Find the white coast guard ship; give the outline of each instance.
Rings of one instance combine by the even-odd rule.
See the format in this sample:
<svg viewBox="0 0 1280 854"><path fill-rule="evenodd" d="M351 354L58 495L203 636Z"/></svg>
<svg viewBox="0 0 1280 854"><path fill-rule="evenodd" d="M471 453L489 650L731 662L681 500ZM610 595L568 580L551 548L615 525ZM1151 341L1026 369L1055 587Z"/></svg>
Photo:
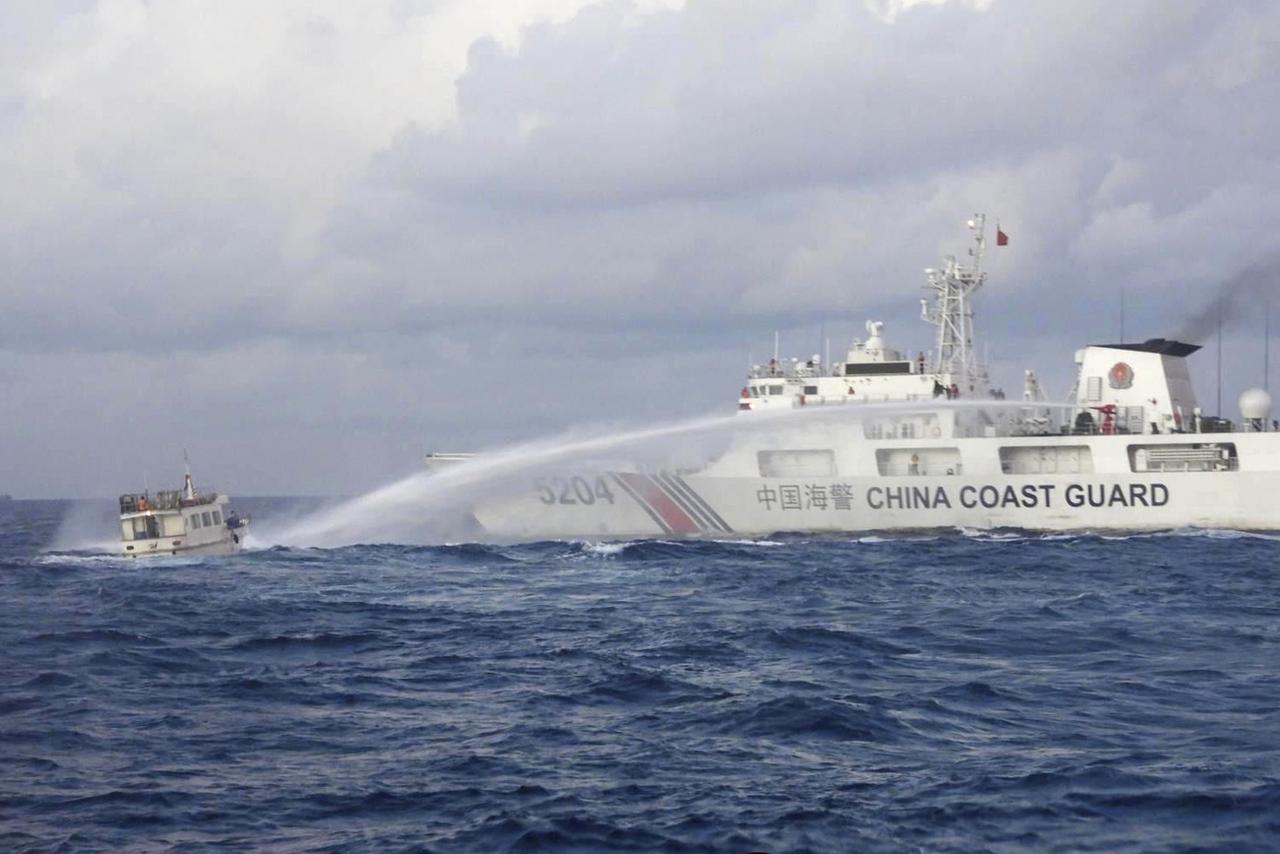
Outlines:
<svg viewBox="0 0 1280 854"><path fill-rule="evenodd" d="M867 339L854 341L842 360L826 365L819 357L753 366L737 402L744 428L714 458L693 467L645 469L622 465L612 468L566 462L530 475L503 498L477 502L472 513L487 536L513 539L760 536L780 532L902 531L941 528L1072 530L1163 530L1187 527L1280 529L1280 436L1270 420L1270 396L1258 388L1241 395L1241 423L1201 414L1185 361L1198 346L1165 339L1088 346L1076 353L1077 382L1067 405L1047 403L1034 371L1026 371L1022 401L1010 403L994 390L974 348L973 296L983 286L984 216L969 221L974 243L967 264L949 256L942 268L925 271L933 300L922 300L922 318L935 328L934 350L914 358L887 345L883 323L867 322ZM432 455L429 465L450 467L467 455Z"/></svg>
<svg viewBox="0 0 1280 854"><path fill-rule="evenodd" d="M185 475L184 487L180 490L160 490L153 496L149 493L120 495L119 503L122 536L121 552L128 557L187 554L202 555L227 555L240 551L249 520L229 508L229 497L215 492L202 493L195 489L189 469Z"/></svg>

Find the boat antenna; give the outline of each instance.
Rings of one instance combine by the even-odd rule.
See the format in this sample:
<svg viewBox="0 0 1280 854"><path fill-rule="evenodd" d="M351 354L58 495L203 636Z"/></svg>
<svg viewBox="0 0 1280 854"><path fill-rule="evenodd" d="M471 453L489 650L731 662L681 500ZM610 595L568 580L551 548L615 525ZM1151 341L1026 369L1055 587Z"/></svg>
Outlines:
<svg viewBox="0 0 1280 854"><path fill-rule="evenodd" d="M773 358L776 364L779 358L780 333L775 329L774 338Z"/></svg>
<svg viewBox="0 0 1280 854"><path fill-rule="evenodd" d="M1263 366L1264 372L1264 389L1269 393L1270 389L1269 382L1269 372L1270 358L1269 354L1270 346L1270 326L1269 295L1264 300L1264 362Z"/></svg>
<svg viewBox="0 0 1280 854"><path fill-rule="evenodd" d="M185 447L183 452L184 460L185 477L184 484L184 498L194 500L195 494L190 468L189 456Z"/></svg>
<svg viewBox="0 0 1280 854"><path fill-rule="evenodd" d="M1217 394L1216 399L1218 416L1222 417L1222 329L1223 311L1221 301L1218 306L1217 319L1216 347L1217 351Z"/></svg>

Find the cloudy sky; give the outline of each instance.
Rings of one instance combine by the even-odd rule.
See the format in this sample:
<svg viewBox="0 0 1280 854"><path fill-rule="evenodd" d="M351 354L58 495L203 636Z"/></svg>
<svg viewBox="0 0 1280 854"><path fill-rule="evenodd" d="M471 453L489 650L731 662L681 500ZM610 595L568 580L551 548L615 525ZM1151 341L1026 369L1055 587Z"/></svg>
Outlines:
<svg viewBox="0 0 1280 854"><path fill-rule="evenodd" d="M1012 244L993 256L977 320L999 383L1019 389L1022 367L1037 367L1054 395L1066 395L1075 347L1119 337L1122 290L1128 339L1176 334L1224 281L1280 251L1280 5L1271 2L950 0L371 0L356 2L7 1L0 13L0 492L33 497L108 495L177 480L184 446L205 476L237 494L353 493L415 469L424 450L468 450L556 432L584 422L634 423L731 410L749 356L764 357L778 328L788 354L814 353L825 332L838 350L869 316L887 321L890 340L913 351L929 345L929 329L917 320L922 269L963 246L965 219L976 210L998 217ZM1237 313L1225 341L1224 409L1244 386L1262 383L1262 308ZM1216 397L1213 339L1195 368L1203 401Z"/></svg>

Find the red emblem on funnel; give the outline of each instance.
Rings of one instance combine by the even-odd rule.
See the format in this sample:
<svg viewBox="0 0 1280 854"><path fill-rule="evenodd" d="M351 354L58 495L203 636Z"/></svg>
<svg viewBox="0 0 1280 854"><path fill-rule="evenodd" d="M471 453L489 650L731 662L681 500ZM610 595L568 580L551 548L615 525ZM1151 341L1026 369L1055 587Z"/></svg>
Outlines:
<svg viewBox="0 0 1280 854"><path fill-rule="evenodd" d="M1127 363L1122 361L1114 364L1108 374L1108 379L1110 387L1114 389L1126 389L1131 387L1134 376L1133 368Z"/></svg>

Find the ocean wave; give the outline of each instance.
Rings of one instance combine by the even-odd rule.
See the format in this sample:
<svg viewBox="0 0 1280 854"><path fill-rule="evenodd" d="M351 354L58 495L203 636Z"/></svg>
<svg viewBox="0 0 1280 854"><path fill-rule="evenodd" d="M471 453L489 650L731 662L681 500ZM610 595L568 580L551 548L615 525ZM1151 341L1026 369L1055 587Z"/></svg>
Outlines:
<svg viewBox="0 0 1280 854"><path fill-rule="evenodd" d="M835 652L845 655L853 653L871 653L879 655L899 656L913 654L918 650L894 642L851 631L818 626L799 626L770 629L767 635L770 641L780 646L810 652Z"/></svg>
<svg viewBox="0 0 1280 854"><path fill-rule="evenodd" d="M76 553L39 553L57 520L0 535L0 655L11 688L0 701L0 789L7 792L0 846L9 849L261 848L335 850L969 850L1273 849L1277 840L1280 683L1272 676L1280 634L1280 548L1274 535L1221 531L1035 533L959 531L771 536L766 539L566 541L494 545L369 544L327 549L273 547L179 566Z"/></svg>
<svg viewBox="0 0 1280 854"><path fill-rule="evenodd" d="M300 648L330 650L348 650L383 641L383 637L379 633L368 632L344 634L324 632L293 635L278 635L267 637L253 637L242 640L234 645L235 649L253 652L281 650L293 651Z"/></svg>
<svg viewBox="0 0 1280 854"><path fill-rule="evenodd" d="M741 705L709 720L706 725L714 732L739 738L769 738L787 741L835 740L885 743L895 741L909 731L892 714L883 709L832 698L787 696Z"/></svg>

